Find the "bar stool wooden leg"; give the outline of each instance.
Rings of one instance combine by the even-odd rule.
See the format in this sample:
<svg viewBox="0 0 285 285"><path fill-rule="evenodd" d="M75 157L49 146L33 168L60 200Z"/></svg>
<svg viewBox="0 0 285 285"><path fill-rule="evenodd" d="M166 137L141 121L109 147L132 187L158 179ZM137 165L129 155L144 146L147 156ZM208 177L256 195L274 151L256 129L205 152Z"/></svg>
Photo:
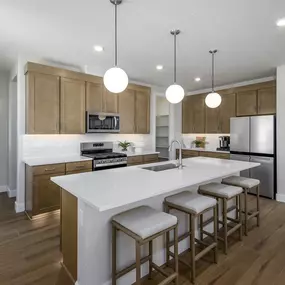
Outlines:
<svg viewBox="0 0 285 285"><path fill-rule="evenodd" d="M228 250L228 246L227 231L228 233L227 227L228 229L227 222L227 199L223 198L223 218L224 234L224 252L226 255Z"/></svg>
<svg viewBox="0 0 285 285"><path fill-rule="evenodd" d="M239 236L241 242L243 238L243 234L242 219L242 204L241 206L242 202L241 204L242 200L241 195L239 195L238 198L238 214L239 212L238 217L238 221L240 222L241 226L239 232L240 238Z"/></svg>
<svg viewBox="0 0 285 285"><path fill-rule="evenodd" d="M201 214L200 217L199 225L200 231L200 240L203 241L203 214Z"/></svg>
<svg viewBox="0 0 285 285"><path fill-rule="evenodd" d="M239 218L239 209L238 211L239 207L239 196L236 196L235 200L236 204L236 214L235 217L237 221Z"/></svg>
<svg viewBox="0 0 285 285"><path fill-rule="evenodd" d="M217 234L218 228L218 223L217 210L217 206L213 208L213 212L214 224L214 240L216 244L218 244ZM214 262L217 263L218 250L218 246L216 246L214 249Z"/></svg>
<svg viewBox="0 0 285 285"><path fill-rule="evenodd" d="M136 243L136 285L140 285L141 283L141 249L140 244L137 240Z"/></svg>
<svg viewBox="0 0 285 285"><path fill-rule="evenodd" d="M175 266L175 271L177 275L175 281L175 285L178 285L179 283L179 267L178 269L179 264L177 263L179 263L178 256L178 228L177 226L174 230L174 250Z"/></svg>
<svg viewBox="0 0 285 285"><path fill-rule="evenodd" d="M112 285L116 285L116 269L117 271L116 266L116 238L117 230L114 225L113 227L112 225Z"/></svg>
<svg viewBox="0 0 285 285"><path fill-rule="evenodd" d="M152 239L149 243L149 253L150 257L149 264L149 272L148 279L151 279L152 277L152 270L153 254L153 244Z"/></svg>
<svg viewBox="0 0 285 285"><path fill-rule="evenodd" d="M220 208L219 201L220 203L219 198L216 198L217 204L217 221L218 219L217 228L219 231L220 227L219 222L220 212Z"/></svg>
<svg viewBox="0 0 285 285"><path fill-rule="evenodd" d="M247 237L248 233L248 196L247 198L248 194L248 190L246 187L244 190L244 196L245 210L244 208L245 214L244 224L245 230L245 234Z"/></svg>
<svg viewBox="0 0 285 285"><path fill-rule="evenodd" d="M258 184L257 189L257 209L258 213L257 218L257 225L259 228L260 224L260 187Z"/></svg>
<svg viewBox="0 0 285 285"><path fill-rule="evenodd" d="M190 237L191 255L191 280L194 285L195 282L196 273L195 260L195 217L194 215L190 215Z"/></svg>
<svg viewBox="0 0 285 285"><path fill-rule="evenodd" d="M170 240L170 233L169 230L166 234L166 265L169 266L170 256L170 250L169 246ZM164 212L169 214L170 211L168 206L165 203L164 205Z"/></svg>

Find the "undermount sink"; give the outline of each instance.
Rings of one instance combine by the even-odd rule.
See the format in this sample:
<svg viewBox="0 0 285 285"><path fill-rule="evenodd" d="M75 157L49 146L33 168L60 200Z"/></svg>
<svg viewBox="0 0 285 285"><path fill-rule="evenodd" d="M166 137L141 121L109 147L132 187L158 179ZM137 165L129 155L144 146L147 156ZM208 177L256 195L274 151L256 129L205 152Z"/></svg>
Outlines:
<svg viewBox="0 0 285 285"><path fill-rule="evenodd" d="M172 163L168 164L160 165L148 167L141 168L143 169L157 172L162 171L178 168L179 167L175 164Z"/></svg>

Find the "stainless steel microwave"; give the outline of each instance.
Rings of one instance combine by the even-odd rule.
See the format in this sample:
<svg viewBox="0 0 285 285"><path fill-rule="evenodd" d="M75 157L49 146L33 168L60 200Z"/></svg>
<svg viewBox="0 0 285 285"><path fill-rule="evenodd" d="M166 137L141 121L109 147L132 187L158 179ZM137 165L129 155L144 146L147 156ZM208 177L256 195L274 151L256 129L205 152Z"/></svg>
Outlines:
<svg viewBox="0 0 285 285"><path fill-rule="evenodd" d="M107 113L96 113L86 112L86 133L119 133L120 131L120 116L119 114Z"/></svg>

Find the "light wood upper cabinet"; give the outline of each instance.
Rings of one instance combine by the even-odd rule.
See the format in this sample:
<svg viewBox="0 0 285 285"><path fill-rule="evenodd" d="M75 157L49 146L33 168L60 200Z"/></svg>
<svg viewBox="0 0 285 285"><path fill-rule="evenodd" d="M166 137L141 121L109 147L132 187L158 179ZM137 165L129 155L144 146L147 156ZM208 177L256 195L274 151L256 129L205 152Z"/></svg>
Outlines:
<svg viewBox="0 0 285 285"><path fill-rule="evenodd" d="M115 94L110 92L105 88L104 87L103 96L103 106L102 111L106 113L118 113L118 94Z"/></svg>
<svg viewBox="0 0 285 285"><path fill-rule="evenodd" d="M258 114L265 114L263 115L270 114L275 114L276 112L276 87L269 87L271 88L267 88L258 90Z"/></svg>
<svg viewBox="0 0 285 285"><path fill-rule="evenodd" d="M126 90L118 95L119 99L119 103L120 123L120 133L127 134L131 134L135 133L135 91L130 89L126 89Z"/></svg>
<svg viewBox="0 0 285 285"><path fill-rule="evenodd" d="M49 75L29 72L26 76L26 134L58 134L59 132L59 76Z"/></svg>
<svg viewBox="0 0 285 285"><path fill-rule="evenodd" d="M61 117L60 124L60 133L65 134L85 134L85 82L73 79L61 78L61 95L60 106L61 114L60 119Z"/></svg>
<svg viewBox="0 0 285 285"><path fill-rule="evenodd" d="M86 111L89 112L102 112L103 104L103 83L96 83L86 82Z"/></svg>
<svg viewBox="0 0 285 285"><path fill-rule="evenodd" d="M251 91L246 91L238 92L237 95L237 116L247 116L256 115L257 113L257 90L253 90Z"/></svg>
<svg viewBox="0 0 285 285"><path fill-rule="evenodd" d="M230 132L230 118L236 116L236 94L228 94L226 95L221 95L222 97L222 102L219 108L220 109L219 111L220 123L219 132L223 134L229 134Z"/></svg>
<svg viewBox="0 0 285 285"><path fill-rule="evenodd" d="M148 134L150 131L150 94L149 90L143 91L145 90L138 90L136 91L135 100L135 133L140 134Z"/></svg>
<svg viewBox="0 0 285 285"><path fill-rule="evenodd" d="M221 127L220 118L220 108L210 108L206 106L205 107L205 117L206 115L205 124L205 132L208 133L216 133L220 132L220 125Z"/></svg>

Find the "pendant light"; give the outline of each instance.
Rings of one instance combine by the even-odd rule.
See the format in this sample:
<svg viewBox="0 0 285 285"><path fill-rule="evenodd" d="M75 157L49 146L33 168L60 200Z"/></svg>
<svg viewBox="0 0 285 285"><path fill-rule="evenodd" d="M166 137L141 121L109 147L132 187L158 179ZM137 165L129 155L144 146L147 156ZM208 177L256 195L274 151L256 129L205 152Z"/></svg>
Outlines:
<svg viewBox="0 0 285 285"><path fill-rule="evenodd" d="M166 97L169 102L173 104L176 104L182 101L184 97L185 93L183 88L179 85L176 82L176 57L177 39L176 41L177 35L181 34L180 33L180 30L176 30L171 30L170 34L174 36L174 84L168 87L166 91Z"/></svg>
<svg viewBox="0 0 285 285"><path fill-rule="evenodd" d="M118 35L117 28L117 8L122 2L122 0L110 0L110 1L114 6L115 4L115 63L114 67L113 67L106 71L103 81L105 86L110 92L115 93L120 93L124 91L127 88L128 84L128 77L125 71L122 69L118 67L118 40L117 33Z"/></svg>
<svg viewBox="0 0 285 285"><path fill-rule="evenodd" d="M217 50L212 50L208 52L212 55L212 92L207 95L205 101L206 105L210 108L216 108L220 106L222 100L220 95L219 94L215 92L214 87L214 69L215 65L214 57L217 52Z"/></svg>

